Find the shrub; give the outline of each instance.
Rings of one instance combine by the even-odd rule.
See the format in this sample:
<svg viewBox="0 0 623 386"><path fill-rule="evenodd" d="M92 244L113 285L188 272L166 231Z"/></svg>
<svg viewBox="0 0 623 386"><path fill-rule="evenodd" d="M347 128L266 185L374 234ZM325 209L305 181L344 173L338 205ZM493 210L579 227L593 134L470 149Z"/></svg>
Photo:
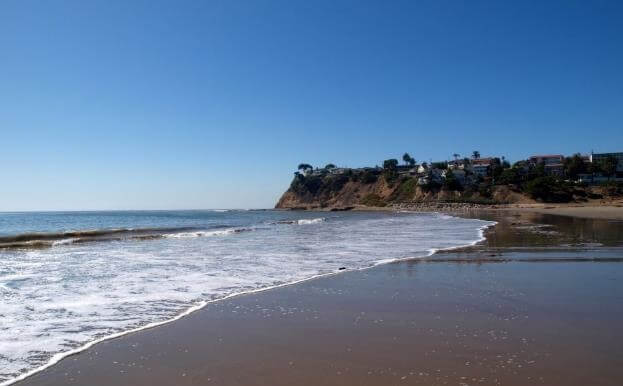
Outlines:
<svg viewBox="0 0 623 386"><path fill-rule="evenodd" d="M521 181L521 176L519 170L516 168L512 168L503 170L496 180L496 184L506 185L511 184L519 184Z"/></svg>
<svg viewBox="0 0 623 386"><path fill-rule="evenodd" d="M349 177L345 175L339 175L329 179L328 184L326 184L330 192L337 192L341 190L345 184L349 181Z"/></svg>
<svg viewBox="0 0 623 386"><path fill-rule="evenodd" d="M303 194L308 193L316 194L323 184L322 178L317 176L304 176L301 174L297 174L291 184L290 189L294 192L298 194Z"/></svg>
<svg viewBox="0 0 623 386"><path fill-rule="evenodd" d="M363 197L360 201L360 203L366 206L377 207L383 207L387 205L379 195L374 193L370 193Z"/></svg>
<svg viewBox="0 0 623 386"><path fill-rule="evenodd" d="M452 191L459 191L463 190L463 188L452 171L448 169L445 176L445 180L443 185L445 189Z"/></svg>
<svg viewBox="0 0 623 386"><path fill-rule="evenodd" d="M417 185L417 180L413 178L402 178L398 186L392 194L391 199L398 201L406 201L412 199L415 193Z"/></svg>
<svg viewBox="0 0 623 386"><path fill-rule="evenodd" d="M623 195L623 183L619 183L612 181L601 183L602 191L605 195L613 197L621 195Z"/></svg>
<svg viewBox="0 0 623 386"><path fill-rule="evenodd" d="M442 186L442 184L438 182L430 180L431 181L427 184L421 186L422 190L426 192L430 192L431 191L435 192L439 190Z"/></svg>
<svg viewBox="0 0 623 386"><path fill-rule="evenodd" d="M486 198L491 198L492 196L491 186L489 184L485 183L480 183L478 187L478 191L481 197Z"/></svg>
<svg viewBox="0 0 623 386"><path fill-rule="evenodd" d="M545 202L568 202L572 200L572 189L567 184L552 177L538 177L525 184L524 191L529 194L532 198L541 200Z"/></svg>
<svg viewBox="0 0 623 386"><path fill-rule="evenodd" d="M386 181L391 184L398 176L397 167L399 162L395 159L388 159L383 162L383 167L384 171L383 171Z"/></svg>
<svg viewBox="0 0 623 386"><path fill-rule="evenodd" d="M376 182L378 178L378 176L373 172L369 170L365 170L361 175L361 182L364 184L371 184Z"/></svg>

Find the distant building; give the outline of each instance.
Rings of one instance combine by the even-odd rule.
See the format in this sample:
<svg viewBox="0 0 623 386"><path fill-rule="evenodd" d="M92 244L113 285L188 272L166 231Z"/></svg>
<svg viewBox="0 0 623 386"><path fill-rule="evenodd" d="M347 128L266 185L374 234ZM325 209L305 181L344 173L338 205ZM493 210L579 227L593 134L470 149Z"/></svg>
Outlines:
<svg viewBox="0 0 623 386"><path fill-rule="evenodd" d="M620 152L616 153L592 153L589 157L590 162L592 163L596 163L601 162L606 159L611 157L616 158L618 162L617 165L616 172L619 173L623 173L623 152Z"/></svg>
<svg viewBox="0 0 623 386"><path fill-rule="evenodd" d="M563 155L558 154L556 155L537 155L531 156L528 160L531 164L535 165L543 163L543 164L547 165L563 163L564 159Z"/></svg>
<svg viewBox="0 0 623 386"><path fill-rule="evenodd" d="M307 175L318 176L326 174L328 171L327 169L323 168L317 168L313 169L306 169L305 172L306 177Z"/></svg>
<svg viewBox="0 0 623 386"><path fill-rule="evenodd" d="M491 156L486 158L479 158L471 160L471 170L476 176L484 177L488 176L491 166L494 162L494 160Z"/></svg>
<svg viewBox="0 0 623 386"><path fill-rule="evenodd" d="M445 170L441 170L436 168L428 167L429 168L424 168L424 172L419 174L422 176L418 178L417 185L427 185L431 183L439 183L439 184L443 183L445 174ZM422 166L420 164L420 169Z"/></svg>
<svg viewBox="0 0 623 386"><path fill-rule="evenodd" d="M471 167L470 163L465 161L466 160L455 160L453 161L449 161L448 164L448 169L453 170L469 170L472 168Z"/></svg>
<svg viewBox="0 0 623 386"><path fill-rule="evenodd" d="M476 165L472 165L472 172L476 175L481 177L485 177L489 174L490 164L478 164Z"/></svg>
<svg viewBox="0 0 623 386"><path fill-rule="evenodd" d="M419 167L415 166L408 170L408 175L412 176L416 176L420 173L418 173L418 168Z"/></svg>
<svg viewBox="0 0 623 386"><path fill-rule="evenodd" d="M349 168L336 168L338 167L329 169L329 173L337 175L343 174L350 170Z"/></svg>
<svg viewBox="0 0 623 386"><path fill-rule="evenodd" d="M549 175L560 176L564 175L564 156L559 154L555 154L551 155L537 155L531 156L528 160L529 164L534 167L539 165L543 165L545 174Z"/></svg>

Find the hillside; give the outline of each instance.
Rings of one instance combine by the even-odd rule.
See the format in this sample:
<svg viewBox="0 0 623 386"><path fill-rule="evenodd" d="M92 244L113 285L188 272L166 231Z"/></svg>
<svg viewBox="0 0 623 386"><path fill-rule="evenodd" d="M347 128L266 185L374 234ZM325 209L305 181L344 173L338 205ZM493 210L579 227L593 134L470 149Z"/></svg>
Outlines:
<svg viewBox="0 0 623 386"><path fill-rule="evenodd" d="M374 207L382 207L394 204L422 202L460 202L480 204L521 203L535 202L531 198L506 186L474 186L457 189L451 189L440 184L436 185L418 185L418 178L406 176L396 176L392 178L383 173L366 172L353 172L336 175L332 174L305 176L301 174L296 175L289 188L282 196L276 205L276 208L287 209L346 209L363 206Z"/></svg>

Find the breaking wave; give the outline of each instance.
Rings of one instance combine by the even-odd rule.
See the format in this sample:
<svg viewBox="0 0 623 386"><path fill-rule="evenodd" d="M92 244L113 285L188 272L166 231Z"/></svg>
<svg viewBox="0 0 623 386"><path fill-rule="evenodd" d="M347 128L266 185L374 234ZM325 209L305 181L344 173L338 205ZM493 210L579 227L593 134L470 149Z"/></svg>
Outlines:
<svg viewBox="0 0 623 386"><path fill-rule="evenodd" d="M281 220L276 222L275 224L293 224L300 225L315 224L323 222L327 221L326 220L326 218L322 217L318 218L306 219L286 220Z"/></svg>
<svg viewBox="0 0 623 386"><path fill-rule="evenodd" d="M63 245L93 242L135 240L150 240L168 237L178 237L176 238L211 236L233 234L253 230L250 228L237 228L215 229L203 229L199 227L168 227L164 228L143 228L137 229L129 228L72 231L53 233L27 233L9 236L4 236L0 237L0 249L23 249L46 248Z"/></svg>

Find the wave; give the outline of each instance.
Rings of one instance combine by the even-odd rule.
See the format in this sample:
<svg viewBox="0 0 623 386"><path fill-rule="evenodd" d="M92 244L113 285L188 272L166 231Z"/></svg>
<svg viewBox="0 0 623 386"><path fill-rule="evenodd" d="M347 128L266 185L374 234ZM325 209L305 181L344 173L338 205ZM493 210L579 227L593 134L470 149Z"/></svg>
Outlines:
<svg viewBox="0 0 623 386"><path fill-rule="evenodd" d="M309 219L299 219L297 222L298 225L314 224L322 222L324 222L326 219L323 217L319 218Z"/></svg>
<svg viewBox="0 0 623 386"><path fill-rule="evenodd" d="M115 241L128 240L150 240L167 237L195 237L221 235L244 232L253 229L249 228L229 228L212 230L215 228L225 228L224 226L216 225L207 229L199 227L176 227L154 228L125 228L70 231L50 233L29 233L7 236L0 236L0 249L22 249L47 248L56 246L89 242Z"/></svg>
<svg viewBox="0 0 623 386"><path fill-rule="evenodd" d="M186 238L199 237L222 236L256 230L253 228L228 228L230 229L225 229L209 231L182 232L178 233L172 233L163 235L164 237L171 238Z"/></svg>
<svg viewBox="0 0 623 386"><path fill-rule="evenodd" d="M326 218L322 217L318 218L307 219L287 220L281 220L276 222L275 224L289 224L304 225L320 223L326 221Z"/></svg>

